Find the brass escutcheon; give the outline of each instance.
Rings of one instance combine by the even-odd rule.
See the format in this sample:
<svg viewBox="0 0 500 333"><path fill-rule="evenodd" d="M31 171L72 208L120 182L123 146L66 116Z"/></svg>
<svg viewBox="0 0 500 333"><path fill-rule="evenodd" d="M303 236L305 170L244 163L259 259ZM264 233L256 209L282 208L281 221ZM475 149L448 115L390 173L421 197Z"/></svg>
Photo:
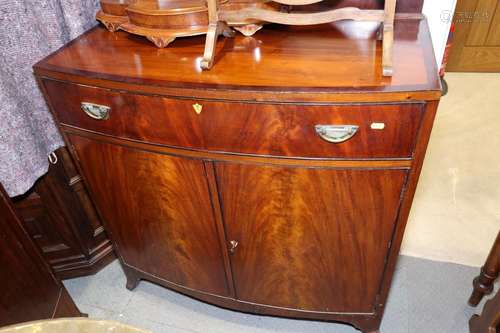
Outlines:
<svg viewBox="0 0 500 333"><path fill-rule="evenodd" d="M194 110L197 114L200 114L202 111L203 106L197 103L192 105Z"/></svg>

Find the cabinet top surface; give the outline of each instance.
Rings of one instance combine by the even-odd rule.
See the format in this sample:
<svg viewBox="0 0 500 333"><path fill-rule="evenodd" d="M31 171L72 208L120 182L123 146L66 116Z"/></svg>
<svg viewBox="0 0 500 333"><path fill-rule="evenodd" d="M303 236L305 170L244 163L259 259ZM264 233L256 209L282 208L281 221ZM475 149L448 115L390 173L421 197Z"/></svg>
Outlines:
<svg viewBox="0 0 500 333"><path fill-rule="evenodd" d="M274 91L278 92L337 93L376 93L431 92L426 99L439 99L440 85L429 32L426 19L410 19L397 19L395 23L394 74L392 78L383 77L381 71L381 43L376 40L378 24L370 22L341 21L328 26L300 29L273 25L267 26L252 37L245 37L238 33L235 38L219 38L215 66L209 71L203 71L199 67L204 46L204 36L177 39L166 49L158 49L144 38L120 32L112 33L99 26L92 29L35 65L35 71L38 75L51 77L56 73L63 76L83 77L93 80L103 80L131 84L175 88L199 88L261 92Z"/></svg>

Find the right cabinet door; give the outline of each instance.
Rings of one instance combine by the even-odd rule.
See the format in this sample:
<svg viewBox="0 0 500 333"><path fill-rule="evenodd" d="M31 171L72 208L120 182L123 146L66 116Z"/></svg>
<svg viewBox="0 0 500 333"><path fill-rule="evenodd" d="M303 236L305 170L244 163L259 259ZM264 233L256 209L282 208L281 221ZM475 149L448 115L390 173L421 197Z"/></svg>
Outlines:
<svg viewBox="0 0 500 333"><path fill-rule="evenodd" d="M408 170L386 169L342 169L252 165L232 163L217 163L216 172L226 230L226 237L232 250L231 260L236 296L240 301L308 311L369 313L373 311L380 285L391 239L397 218Z"/></svg>

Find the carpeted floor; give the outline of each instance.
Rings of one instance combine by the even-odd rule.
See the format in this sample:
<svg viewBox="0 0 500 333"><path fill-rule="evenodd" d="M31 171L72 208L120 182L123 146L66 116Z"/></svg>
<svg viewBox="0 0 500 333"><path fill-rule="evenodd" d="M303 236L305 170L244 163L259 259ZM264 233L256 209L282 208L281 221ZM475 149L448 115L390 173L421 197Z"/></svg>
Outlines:
<svg viewBox="0 0 500 333"><path fill-rule="evenodd" d="M446 78L449 85L449 94L442 98L436 119L408 224L402 249L402 254L447 262L452 262L475 266L482 266L500 227L500 153L500 113L498 107L500 103L500 74L478 73L447 73Z"/></svg>
<svg viewBox="0 0 500 333"><path fill-rule="evenodd" d="M67 280L64 283L82 311L88 313L91 318L101 318L122 321L158 333L227 333L265 333L270 332L311 333L353 333L359 332L350 326L323 322L296 320L252 315L226 310L197 301L148 282L141 282L134 291L128 291L125 287L125 277L118 262L116 261L94 276ZM471 308L466 304L471 288L471 282L474 276L478 274L478 268L401 256L398 265L381 330L382 333L468 333L468 319L472 314L480 310Z"/></svg>

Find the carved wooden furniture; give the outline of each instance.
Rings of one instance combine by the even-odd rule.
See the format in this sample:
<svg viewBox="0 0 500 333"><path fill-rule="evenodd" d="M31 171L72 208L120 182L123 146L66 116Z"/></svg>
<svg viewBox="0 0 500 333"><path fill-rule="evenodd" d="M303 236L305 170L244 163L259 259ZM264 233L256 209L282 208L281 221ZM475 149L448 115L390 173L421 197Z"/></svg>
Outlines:
<svg viewBox="0 0 500 333"><path fill-rule="evenodd" d="M123 24L122 29L128 32L144 36L154 43L159 48L165 47L178 37L183 37L206 34L208 22L207 7L204 0L139 0L127 8L127 13L129 18L129 22Z"/></svg>
<svg viewBox="0 0 500 333"><path fill-rule="evenodd" d="M213 66L217 41L217 37L222 34L226 36L232 36L227 22L242 21L252 19L272 23L276 23L288 25L312 25L323 24L343 20L368 21L381 22L381 29L380 36L383 42L382 49L382 64L384 76L392 76L393 72L392 59L393 53L394 27L394 22L396 7L396 0L385 0L385 6L384 10L364 10L353 7L338 8L310 13L290 13L278 12L260 8L243 8L236 10L225 9L218 4L216 0L207 0L208 4L209 18L209 26L206 38L205 48L201 66L204 69L209 69ZM273 0L279 4L295 6L298 5L309 5L321 2L322 0Z"/></svg>
<svg viewBox="0 0 500 333"><path fill-rule="evenodd" d="M127 14L126 9L134 0L100 0L101 11L100 9L96 15L96 19L100 21L108 30L114 32L121 28L124 23L128 22L128 18Z"/></svg>
<svg viewBox="0 0 500 333"><path fill-rule="evenodd" d="M65 288L53 274L35 245L23 228L10 200L0 183L0 282L2 289L0 296L0 327L21 322L60 317L74 317L82 315L76 306Z"/></svg>
<svg viewBox="0 0 500 333"><path fill-rule="evenodd" d="M229 11L247 9L259 9L269 11L276 12L280 11L282 6L278 3L274 1L270 0L229 0L227 3L220 5L223 9ZM247 37L252 36L263 27L266 22L256 19L244 19L240 20L227 21L227 24L234 29L238 31Z"/></svg>
<svg viewBox="0 0 500 333"><path fill-rule="evenodd" d="M101 9L96 15L96 19L103 23L109 31L115 32L120 29L136 35L144 36L158 47L163 48L167 46L177 38L206 34L208 27L208 16L206 0L101 0ZM233 10L245 8L259 8L274 11L279 10L277 3L267 0L217 0L221 7ZM246 36L252 35L262 27L263 21L246 19L228 23Z"/></svg>
<svg viewBox="0 0 500 333"><path fill-rule="evenodd" d="M132 289L143 278L207 302L240 311L299 318L347 322L366 332L376 332L381 322L403 234L439 100L440 86L427 24L422 16L414 15L395 24L395 71L392 79L381 76L381 57L372 57L377 51L377 23L344 21L309 31L294 31L293 38L285 26L270 26L250 39L239 35L224 45L226 53L210 71L202 71L199 65L204 36L177 40L174 47L158 51L120 31L112 35L98 26L36 65L35 72L49 104L116 248L128 280L127 287Z"/></svg>
<svg viewBox="0 0 500 333"><path fill-rule="evenodd" d="M478 305L484 296L492 293L494 288L494 281L498 278L500 271L500 231L484 265L481 269L480 275L474 279L473 284L474 289L469 300L469 304L474 307ZM471 333L496 333L500 327L500 293L497 292L496 296L487 302L484 307L482 315L474 315L471 319L469 324Z"/></svg>
<svg viewBox="0 0 500 333"><path fill-rule="evenodd" d="M50 265L58 277L64 279L95 273L115 258L112 245L90 199L86 188L81 177L76 170L74 163L66 148L62 148L57 151L47 174L40 179L29 192L13 199L15 208L23 223L25 229L40 249L45 259Z"/></svg>

